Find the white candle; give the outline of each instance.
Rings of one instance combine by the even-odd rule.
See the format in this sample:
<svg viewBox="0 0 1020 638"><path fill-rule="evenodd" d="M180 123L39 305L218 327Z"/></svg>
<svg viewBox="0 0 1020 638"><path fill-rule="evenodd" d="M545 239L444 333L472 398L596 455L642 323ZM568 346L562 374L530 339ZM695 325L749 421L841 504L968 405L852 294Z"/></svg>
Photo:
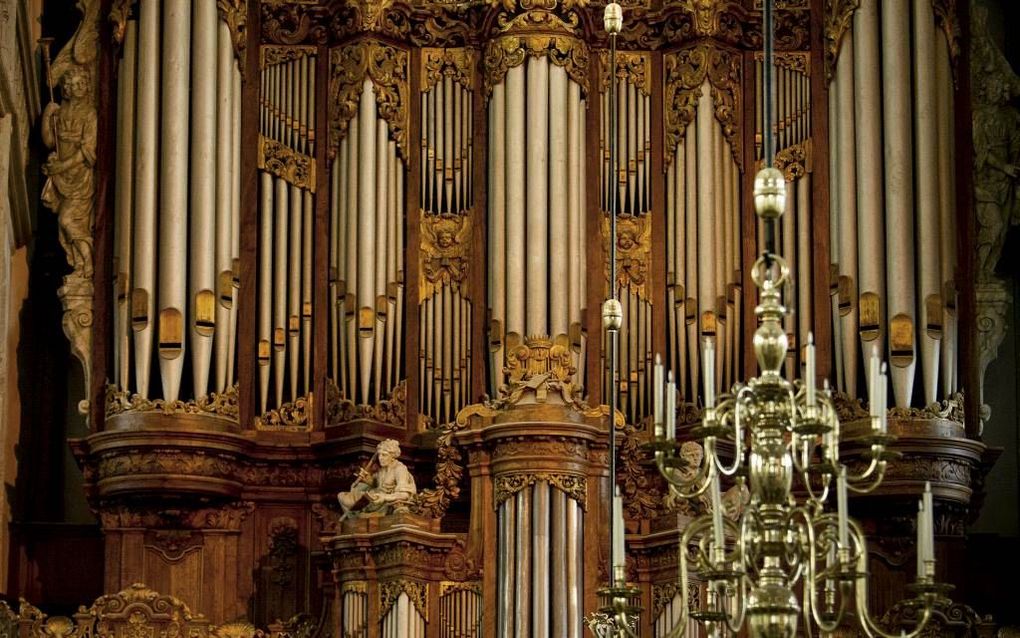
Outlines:
<svg viewBox="0 0 1020 638"><path fill-rule="evenodd" d="M933 501L930 482L926 481L925 488L922 499L924 509L925 527L924 547L925 551L925 560L934 561L934 538Z"/></svg>
<svg viewBox="0 0 1020 638"><path fill-rule="evenodd" d="M675 440L676 436L676 387L671 370L668 375L668 381L666 385L666 412L665 416L666 424L666 436L667 440Z"/></svg>
<svg viewBox="0 0 1020 638"><path fill-rule="evenodd" d="M710 482L711 499L713 516L713 537L715 545L718 549L724 547L724 540L722 510L721 492L718 473L714 473Z"/></svg>
<svg viewBox="0 0 1020 638"><path fill-rule="evenodd" d="M879 365L880 363L877 345L872 348L872 354L869 363L869 374L868 378L869 386L869 392L870 412L871 416L875 417L879 416L877 390L879 386Z"/></svg>
<svg viewBox="0 0 1020 638"><path fill-rule="evenodd" d="M613 515L614 519L613 534L613 541L611 561L615 570L619 570L625 567L625 533L623 513L623 500L618 485L613 500Z"/></svg>
<svg viewBox="0 0 1020 638"><path fill-rule="evenodd" d="M704 404L706 408L713 408L715 404L715 390L714 385L715 367L714 344L712 338L706 337L704 340L703 354L704 364Z"/></svg>
<svg viewBox="0 0 1020 638"><path fill-rule="evenodd" d="M815 348L813 332L809 332L806 349L806 398L808 406L813 407L816 405L816 371Z"/></svg>
<svg viewBox="0 0 1020 638"><path fill-rule="evenodd" d="M917 504L917 578L918 582L924 578L924 538L926 535L924 531L925 520L924 505L924 501L920 500Z"/></svg>
<svg viewBox="0 0 1020 638"><path fill-rule="evenodd" d="M838 530L839 544L841 548L849 548L849 541L847 501L847 479L846 468L842 466L837 482L837 500Z"/></svg>
<svg viewBox="0 0 1020 638"><path fill-rule="evenodd" d="M661 362L660 356L656 354L653 377L653 387L654 407L653 414L654 434L656 438L661 438L664 434L663 394L664 394L663 366Z"/></svg>

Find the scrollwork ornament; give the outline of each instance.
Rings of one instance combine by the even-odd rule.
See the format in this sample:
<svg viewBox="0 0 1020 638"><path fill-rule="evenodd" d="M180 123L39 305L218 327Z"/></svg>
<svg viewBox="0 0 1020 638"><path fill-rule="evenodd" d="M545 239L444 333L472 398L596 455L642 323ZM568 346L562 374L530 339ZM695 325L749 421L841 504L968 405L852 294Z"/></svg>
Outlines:
<svg viewBox="0 0 1020 638"><path fill-rule="evenodd" d="M183 400L167 401L163 399L149 399L140 395L120 390L115 385L108 385L106 389L105 411L107 418L126 413L142 413L153 412L170 416L184 414L204 415L221 417L237 422L238 416L238 387L237 383L221 393L213 392L193 400Z"/></svg>
<svg viewBox="0 0 1020 638"><path fill-rule="evenodd" d="M652 618L657 618L672 602L681 590L680 583L675 582L657 583L653 584L652 588L653 610Z"/></svg>
<svg viewBox="0 0 1020 638"><path fill-rule="evenodd" d="M391 390L389 398L372 405L358 405L343 397L335 383L331 380L327 386L326 411L326 422L330 425L364 419L390 424L401 428L405 427L407 394L406 389L406 380L402 380Z"/></svg>
<svg viewBox="0 0 1020 638"><path fill-rule="evenodd" d="M108 17L113 26L113 40L118 44L122 44L126 33L127 22L131 14L132 8L135 4L136 0L114 0Z"/></svg>
<svg viewBox="0 0 1020 638"><path fill-rule="evenodd" d="M262 41L287 45L305 43L325 44L329 40L328 19L328 7L306 2L262 2L261 9Z"/></svg>
<svg viewBox="0 0 1020 638"><path fill-rule="evenodd" d="M648 53L636 52L618 52L615 76L618 81L626 82L640 90L643 95L647 96L651 95L651 58ZM609 60L608 52L602 50L599 54L600 60L600 91L604 93L608 91L610 75Z"/></svg>
<svg viewBox="0 0 1020 638"><path fill-rule="evenodd" d="M693 47L664 55L665 88L664 92L665 114L666 161L671 164L677 145L683 140L688 125L694 122L704 82L708 79L716 119L719 123L738 167L742 165L741 140L738 134L741 98L741 57L738 52L707 44L700 44Z"/></svg>
<svg viewBox="0 0 1020 638"><path fill-rule="evenodd" d="M248 0L216 0L220 18L227 25L231 35L231 41L236 59L241 63L241 69L243 70L244 53L247 39L246 25L247 21Z"/></svg>
<svg viewBox="0 0 1020 638"><path fill-rule="evenodd" d="M576 25L567 22L555 14L545 10L534 10L501 23L501 34L487 43L482 61L484 74L483 84L486 96L490 96L494 86L503 82L508 70L524 63L527 57L547 57L551 63L564 68L569 78L581 87L584 94L588 92L588 77L589 53L586 43L575 35Z"/></svg>
<svg viewBox="0 0 1020 638"><path fill-rule="evenodd" d="M275 140L260 135L258 147L258 168L283 179L293 185L314 193L316 189L316 164L313 157L299 153Z"/></svg>
<svg viewBox="0 0 1020 638"><path fill-rule="evenodd" d="M860 0L826 0L824 32L825 48L825 67L827 80L831 80L834 75L837 61L843 38L851 25L854 12L859 8Z"/></svg>
<svg viewBox="0 0 1020 638"><path fill-rule="evenodd" d="M477 54L474 50L465 48L452 49L434 48L423 48L421 54L421 93L430 92L444 75L450 77L468 91L473 90L475 73L475 69L477 65Z"/></svg>
<svg viewBox="0 0 1020 638"><path fill-rule="evenodd" d="M411 511L416 514L438 518L444 515L451 501L460 495L460 481L463 475L462 452L455 446L455 434L467 426L469 416L472 412L468 407L460 412L455 421L442 427L437 442L437 460L435 480L435 488L421 490L414 497L410 506Z"/></svg>
<svg viewBox="0 0 1020 638"><path fill-rule="evenodd" d="M297 397L294 401L284 403L278 408L269 410L265 414L255 417L255 429L262 431L307 431L311 429L313 408L311 395Z"/></svg>
<svg viewBox="0 0 1020 638"><path fill-rule="evenodd" d="M401 594L406 594L420 616L428 623L428 589L427 584L407 579L387 581L380 584L380 617L384 618L396 603Z"/></svg>
<svg viewBox="0 0 1020 638"><path fill-rule="evenodd" d="M774 163L776 168L783 172L785 180L791 182L801 178L812 170L811 162L812 154L811 141L809 139L783 149L776 154Z"/></svg>
<svg viewBox="0 0 1020 638"><path fill-rule="evenodd" d="M585 476L565 473L552 473L540 472L527 474L519 473L503 474L495 477L494 503L496 508L523 489L541 481L545 482L559 490L578 503L582 509L586 511L587 482Z"/></svg>

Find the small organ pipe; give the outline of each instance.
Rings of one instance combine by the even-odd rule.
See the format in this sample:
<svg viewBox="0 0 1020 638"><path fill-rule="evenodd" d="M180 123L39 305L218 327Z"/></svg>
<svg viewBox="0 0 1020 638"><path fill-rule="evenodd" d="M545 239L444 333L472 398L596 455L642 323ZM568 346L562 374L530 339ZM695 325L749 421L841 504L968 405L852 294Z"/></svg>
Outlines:
<svg viewBox="0 0 1020 638"><path fill-rule="evenodd" d="M388 125L384 119L379 118L375 121L377 149L374 181L376 211L367 211L369 215L375 214L376 246L372 271L375 279L371 305L375 311L375 328L373 366L373 384L375 400L379 401L383 397L382 380L383 362L385 339L385 324L387 323L385 294L386 284L386 264L388 241L387 235L389 227L388 221L388 156L391 149L387 141L389 137Z"/></svg>
<svg viewBox="0 0 1020 638"><path fill-rule="evenodd" d="M260 413L265 413L268 401L270 373L270 363L272 348L272 292L273 288L272 275L273 260L266 258L259 261L258 310L259 333L258 354L260 389ZM261 206L259 211L261 220L260 237L260 255L272 255L273 245L273 221L274 201L273 178L269 173L261 172Z"/></svg>
<svg viewBox="0 0 1020 638"><path fill-rule="evenodd" d="M580 154L577 149L580 149L581 115L579 108L579 85L568 81L566 104L568 130L566 148L569 158L566 165L568 187L567 246L565 247L568 289L567 311L568 315L568 333L573 339L576 334L578 343L571 345L575 348L579 346L581 318L580 311L583 293L578 283L580 272L584 267L578 239L580 232L581 203Z"/></svg>
<svg viewBox="0 0 1020 638"><path fill-rule="evenodd" d="M312 336L312 278L314 199L312 193L306 190L303 194L304 204L304 218L302 224L302 237L301 260L302 271L301 294L301 304L302 372L302 394L306 395L312 390L310 376Z"/></svg>
<svg viewBox="0 0 1020 638"><path fill-rule="evenodd" d="M548 636L550 619L549 592L551 583L550 566L550 492L552 488L548 482L540 481L533 485L531 540L534 554L532 565L533 574L531 579L532 597L532 635L536 637Z"/></svg>
<svg viewBox="0 0 1020 638"><path fill-rule="evenodd" d="M301 289L303 225L303 198L302 189L292 184L288 188L290 197L289 212L289 224L287 235L289 239L286 288L277 290L286 299L287 365L289 382L290 400L297 399L300 333L301 329Z"/></svg>
<svg viewBox="0 0 1020 638"><path fill-rule="evenodd" d="M857 300L853 298L858 270L858 243L857 164L854 157L856 142L856 127L855 118L848 115L839 119L835 148L838 166L834 174L838 180L835 186L838 204L835 209L838 219L834 225L838 233L837 255L841 275L848 278L847 307L843 307L842 300L837 300L840 305L838 313L833 315L839 322L842 339L841 347L844 366L844 391L855 399L857 395L857 373L858 365L856 328L859 314ZM855 77L855 66L854 37L845 37L842 46L843 50L837 61L835 92L838 112L849 114L854 113Z"/></svg>
<svg viewBox="0 0 1020 638"><path fill-rule="evenodd" d="M135 209L134 192L136 128L136 89L138 56L137 33L137 21L129 20L126 26L124 41L124 52L120 64L118 88L118 138L117 158L115 247L117 268L115 274L115 337L114 341L116 378L120 390L129 391L130 364L131 318L130 288L132 280L132 234Z"/></svg>
<svg viewBox="0 0 1020 638"><path fill-rule="evenodd" d="M505 182L507 204L505 213L507 238L506 245L507 270L506 275L506 324L504 340L511 332L522 336L526 333L524 316L526 292L525 265L524 258L527 253L524 227L525 213L525 171L520 169L524 164L525 134L524 112L525 102L524 66L518 66L508 71L506 82L506 107L505 112L507 157L504 167L507 178ZM544 299L533 292L535 299ZM532 185L528 192L535 190Z"/></svg>
<svg viewBox="0 0 1020 638"><path fill-rule="evenodd" d="M362 89L359 112L359 143L361 160L358 177L359 182L358 263L357 303L358 307L360 402L368 402L373 358L375 321L374 316L374 269L377 229L373 212L376 206L376 193L374 189L377 145L376 128L376 104L371 80L366 78Z"/></svg>
<svg viewBox="0 0 1020 638"><path fill-rule="evenodd" d="M186 0L165 0L163 7L163 48L161 154L159 252L159 338L160 366L164 398L168 401L178 400L185 351L183 311L187 306L186 280L187 262L187 205L188 175L189 87L191 23L190 1Z"/></svg>
<svg viewBox="0 0 1020 638"><path fill-rule="evenodd" d="M551 151L549 161L549 214L550 236L556 244L549 247L549 279L554 285L550 299L549 331L552 336L569 333L569 315L570 285L568 259L568 247L561 244L564 238L569 241L569 186L567 174L568 153L567 149L570 114L567 107L568 93L568 79L564 68L555 65L549 68L549 142ZM562 289L565 283L567 290Z"/></svg>
<svg viewBox="0 0 1020 638"><path fill-rule="evenodd" d="M549 329L548 320L548 282L549 252L548 245L549 211L547 194L549 127L549 62L546 57L528 59L526 63L527 134L526 155L526 212L527 234L534 243L532 249L525 252L526 264L526 285L530 302L526 304L526 330L529 335L547 334ZM519 171L519 165L511 162L510 166Z"/></svg>
<svg viewBox="0 0 1020 638"><path fill-rule="evenodd" d="M939 371L939 352L943 334L943 303L941 298L940 223L938 172L938 123L936 82L938 73L932 74L930 67L937 54L935 44L935 23L931 1L913 0L914 92L914 129L916 136L916 177L918 253L919 307L922 313L919 335L925 405L936 402Z"/></svg>
<svg viewBox="0 0 1020 638"><path fill-rule="evenodd" d="M532 507L531 488L526 488L521 490L513 497L516 501L516 515L515 526L517 562L514 566L516 572L515 585L516 606L514 610L516 618L515 624L516 630L515 636L519 638L530 638L531 634L530 618L531 614L531 589L533 585L533 578L532 567L533 562L532 541Z"/></svg>
<svg viewBox="0 0 1020 638"><path fill-rule="evenodd" d="M358 354L359 350L357 293L358 287L358 253L359 239L358 230L359 190L360 134L358 118L354 117L349 123L348 138L347 184L346 237L346 261L345 274L347 290L345 298L346 349L347 353L349 398L353 401L358 402L357 384Z"/></svg>
<svg viewBox="0 0 1020 638"><path fill-rule="evenodd" d="M812 331L813 319L813 270L810 256L812 252L812 229L810 221L811 205L811 174L807 173L795 182L797 200L797 244L798 266L797 282L798 310L798 341L800 353L804 351L803 346L807 344L808 333ZM816 378L812 383L819 383Z"/></svg>
<svg viewBox="0 0 1020 638"><path fill-rule="evenodd" d="M684 139L686 177L685 228L686 246L685 250L686 260L685 276L687 291L685 302L685 317L689 362L689 386L691 400L695 402L698 395L700 365L699 367L700 343L698 332L699 306L698 254L699 250L698 237L699 194L695 186L698 182L698 166L699 162L697 130L696 124L693 122L688 125Z"/></svg>
<svg viewBox="0 0 1020 638"><path fill-rule="evenodd" d="M886 206L883 196L883 168L882 121L874 114L881 113L881 95L878 0L861 0L860 8L854 13L854 55L855 135L858 212L857 225L858 246L867 247L867 252L861 252L859 260L859 324L862 352L868 357L873 347L884 348L882 319L885 314L885 234L883 224L883 212ZM870 366L865 366L866 374L870 375ZM867 380L870 388L870 376Z"/></svg>
<svg viewBox="0 0 1020 638"><path fill-rule="evenodd" d="M347 190L341 187L340 175L345 175L346 149L346 138L339 141L336 159L331 163L330 200L330 248L329 252L330 284L330 328L332 337L330 345L331 363L330 370L332 378L336 381L343 397L345 386L340 367L340 344L342 340L340 333L340 276L339 257L342 246L342 230L340 217L343 193Z"/></svg>
<svg viewBox="0 0 1020 638"><path fill-rule="evenodd" d="M956 392L955 378L956 362L956 309L954 274L956 262L955 192L953 174L953 92L948 43L940 32L936 37L936 54L935 59L938 121L937 125L939 190L940 260L944 310L944 321L941 360L941 380L944 397Z"/></svg>
<svg viewBox="0 0 1020 638"><path fill-rule="evenodd" d="M216 284L217 210L218 145L219 141L217 98L218 71L217 38L218 17L216 7L211 3L192 4L193 15L191 84L191 123L193 138L207 142L190 144L190 242L187 260L188 264L191 325L190 334L194 397L207 395L216 313ZM222 210L227 222L226 230L229 234L229 207Z"/></svg>
<svg viewBox="0 0 1020 638"><path fill-rule="evenodd" d="M386 326L386 350L387 354L385 391L389 392L398 381L398 370L399 360L395 355L396 326L403 320L396 310L397 292L397 254L404 249L398 242L398 228L402 222L397 191L397 174L401 167L396 151L396 143L390 139L387 157L389 182L387 212L388 241L386 275L386 292L388 315Z"/></svg>
<svg viewBox="0 0 1020 638"><path fill-rule="evenodd" d="M273 305L273 375L275 382L275 405L280 406L283 402L287 338L287 318L288 262L290 210L289 186L283 178L277 177L275 181L275 220L273 236L274 256L273 260L274 274L272 293Z"/></svg>
<svg viewBox="0 0 1020 638"><path fill-rule="evenodd" d="M233 140L233 50L230 31L225 21L217 24L216 71L217 98L216 117L216 147L215 199L216 231L215 265L217 276L216 282L215 345L215 390L221 392L227 388L227 362L229 346L232 336L230 329L230 318L233 301L232 269L233 177L233 145L240 142Z"/></svg>
<svg viewBox="0 0 1020 638"><path fill-rule="evenodd" d="M505 214L506 197L504 160L506 151L505 136L499 133L505 131L505 87L502 83L495 86L489 104L489 130L497 133L490 135L488 173L489 199L489 221L488 225L489 249L488 287L490 311L495 323L489 326L492 380L490 392L495 397L495 390L503 384L503 358L505 333L508 328L507 320L506 293L507 272L506 237L507 220Z"/></svg>
<svg viewBox="0 0 1020 638"><path fill-rule="evenodd" d="M911 33L908 4L884 2L882 6L882 55L885 186L885 232L887 259L889 344L892 384L897 406L909 407L915 368L915 302L914 239L913 156L910 83L910 43L907 34Z"/></svg>

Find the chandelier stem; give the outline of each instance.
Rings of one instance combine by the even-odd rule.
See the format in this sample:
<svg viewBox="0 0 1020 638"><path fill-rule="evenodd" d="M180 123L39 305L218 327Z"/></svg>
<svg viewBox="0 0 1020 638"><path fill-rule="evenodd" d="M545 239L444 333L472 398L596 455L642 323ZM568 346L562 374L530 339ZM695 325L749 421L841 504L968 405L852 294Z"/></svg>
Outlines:
<svg viewBox="0 0 1020 638"><path fill-rule="evenodd" d="M616 281L617 277L617 226L618 192L615 183L618 178L617 119L616 84L616 58L617 36L616 32L610 32L609 91L610 143L610 185L609 290L611 299L617 299ZM617 409L618 330L609 327L607 334L609 341L609 456L610 498L614 498L616 491L616 453L615 416ZM614 527L622 522L617 520L615 516L610 516L609 535L610 539L609 574L610 587L619 586L616 566L624 557L615 555L615 548L613 540L618 532Z"/></svg>

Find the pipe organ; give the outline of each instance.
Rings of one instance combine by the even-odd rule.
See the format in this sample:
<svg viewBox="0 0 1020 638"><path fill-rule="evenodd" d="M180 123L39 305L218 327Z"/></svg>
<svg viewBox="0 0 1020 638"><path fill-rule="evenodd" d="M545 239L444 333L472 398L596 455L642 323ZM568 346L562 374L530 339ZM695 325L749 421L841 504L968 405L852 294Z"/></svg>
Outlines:
<svg viewBox="0 0 1020 638"><path fill-rule="evenodd" d="M513 34L511 21L506 34L489 43L485 61L489 73L486 84L489 119L489 279L491 374L491 392L503 385L506 354L523 343L525 336L549 335L571 351L576 368L583 371L586 354L582 318L586 303L585 239L587 230L585 215L586 82L586 56L558 55L557 43L569 50L575 40L573 35L551 36L548 45L525 52L529 41Z"/></svg>
<svg viewBox="0 0 1020 638"><path fill-rule="evenodd" d="M407 137L409 59L406 51L369 38L333 49L330 54L330 103L335 112L331 117L332 186L330 263L336 274L332 283L334 304L331 310L331 381L336 384L342 397L358 405L376 403L389 398L395 387L403 380L404 308L404 226Z"/></svg>
<svg viewBox="0 0 1020 638"><path fill-rule="evenodd" d="M117 182L114 201L114 292L113 331L114 373L109 376L125 401L161 399L168 403L227 392L235 383L237 267L240 220L240 143L241 79L231 31L215 4L185 0L158 0L141 4L125 26L117 99Z"/></svg>
<svg viewBox="0 0 1020 638"><path fill-rule="evenodd" d="M620 393L620 408L631 422L638 422L651 412L652 395L649 390L654 357L652 344L653 294L651 287L651 239L653 224L651 194L653 166L651 150L651 53L617 53L617 69L610 69L607 53L600 56L600 130L599 155L601 162L600 178L601 236L608 252L611 202L615 197L617 208L617 282L611 282L622 305L624 320L618 338ZM618 154L617 166L610 166L610 126L609 81L611 76L618 80L616 97L618 118L616 147ZM604 388L609 381L607 369L603 380Z"/></svg>
<svg viewBox="0 0 1020 638"><path fill-rule="evenodd" d="M270 47L262 47L260 60L259 213L258 296L258 357L260 414L308 395L311 387L312 275L316 172L315 163L316 47Z"/></svg>
<svg viewBox="0 0 1020 638"><path fill-rule="evenodd" d="M696 403L705 380L701 379L701 345L705 337L714 337L718 354L715 372L716 387L728 387L742 375L743 345L741 284L743 267L741 253L740 184L742 144L736 133L736 115L742 107L740 85L743 69L741 57L734 51L702 45L664 54L667 206L667 260L669 348L669 361L678 389L687 402Z"/></svg>
<svg viewBox="0 0 1020 638"><path fill-rule="evenodd" d="M471 326L474 308L467 283L474 212L473 172L474 156L474 91L477 57L474 51L466 49L423 49L422 54L420 121L421 137L421 181L419 317L419 401L421 413L435 424L449 423L469 401L472 376Z"/></svg>
<svg viewBox="0 0 1020 638"><path fill-rule="evenodd" d="M851 396L861 396L860 381L867 383L871 373L861 362L875 350L890 360L892 395L898 408L932 404L952 396L960 389L956 303L956 225L953 157L952 52L956 45L943 12L938 16L933 2L882 3L862 0L856 10L847 2L832 18L839 30L835 38L837 49L829 71L831 244L835 272L833 326L838 387Z"/></svg>

